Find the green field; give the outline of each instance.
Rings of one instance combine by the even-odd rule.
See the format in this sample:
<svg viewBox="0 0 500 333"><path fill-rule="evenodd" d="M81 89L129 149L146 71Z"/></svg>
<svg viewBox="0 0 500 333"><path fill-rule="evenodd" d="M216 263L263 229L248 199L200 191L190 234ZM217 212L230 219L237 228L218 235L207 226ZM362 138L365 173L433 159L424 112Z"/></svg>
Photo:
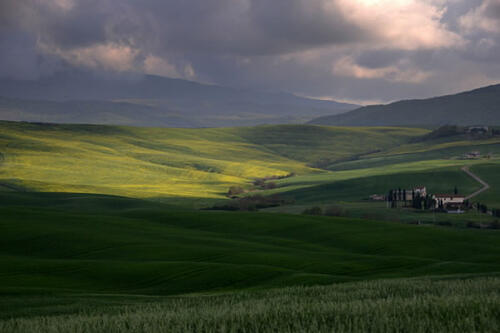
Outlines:
<svg viewBox="0 0 500 333"><path fill-rule="evenodd" d="M172 129L77 125L56 125L0 122L0 331L12 332L75 332L232 331L402 331L418 318L414 331L498 331L499 323L500 234L497 230L468 228L469 222L490 227L496 218L473 211L463 215L437 214L406 208L388 209L385 203L367 201L369 194L385 194L389 189L426 185L430 193L451 192L456 188L466 196L482 186L460 169L466 165L492 187L475 199L494 208L499 201L500 139L409 142L429 130L394 128L345 128L292 125L218 129ZM229 201L225 192L235 184L249 191L242 196L277 194L287 200L285 205L256 212L226 212L195 209ZM341 206L344 217L311 216L299 214L310 206ZM276 189L262 190L251 184L255 178L290 175L294 176L276 180ZM473 150L494 154L490 159L462 160L460 155Z"/></svg>
<svg viewBox="0 0 500 333"><path fill-rule="evenodd" d="M24 196L33 199L33 194L19 194L16 200L4 200L0 212L2 218L0 292L69 292L168 295L190 292L213 291L284 286L296 284L320 284L387 277L406 277L442 274L486 273L500 271L500 234L495 232L427 227L343 218L313 217L290 215L177 211L161 205L138 200L72 195L42 195L40 202L47 200L47 204L27 205Z"/></svg>
<svg viewBox="0 0 500 333"><path fill-rule="evenodd" d="M500 278L491 278L382 280L321 287L296 287L256 292L243 292L214 296L193 295L184 297L158 298L124 298L109 296L89 298L80 296L38 297L25 298L24 303L34 308L36 312L0 322L0 331L43 332L212 332L400 332L492 332L500 330ZM18 299L8 298L6 302L15 307L20 306Z"/></svg>
<svg viewBox="0 0 500 333"><path fill-rule="evenodd" d="M267 316L266 306L275 304L291 315L291 303L297 311L309 307L311 313L295 324L312 332L315 319L323 323L322 329L330 327L338 316L345 318L334 325L340 328L350 323L360 331L370 323L365 320L351 322L357 313L375 314L405 305L407 317L423 304L428 308L449 313L449 317L436 321L432 309L421 313L427 321L423 327L447 327L456 331L455 320L464 311L463 302L468 302L467 310L482 309L481 321L467 324L479 328L495 328L499 321L493 316L498 310L498 279L483 281L478 277L500 273L500 233L491 231L421 226L355 219L257 213L225 213L180 211L160 203L116 197L75 194L4 193L1 197L0 273L1 315L0 326L7 330L52 332L57 330L106 331L118 321L131 322L123 330L147 331L159 327L177 330L197 331L202 327L218 327L224 325L255 327L250 325L290 325L287 315L276 321L281 312ZM267 293L258 290L301 285L326 285L383 278L397 279L392 282L374 282L310 289L282 289ZM419 275L458 279L474 279L469 282L456 281L443 290L435 283L410 279ZM377 323L380 332L387 325L406 324L399 316L393 314ZM251 316L241 312L247 301L259 310ZM372 293L374 301L362 307L360 302ZM303 298L310 292L323 294L323 298ZM165 296L191 294L176 300ZM332 302L325 304L326 297L338 295ZM198 317L189 317L193 305ZM387 300L387 290L391 290L394 296ZM359 290L357 294L346 293L348 289Z"/></svg>

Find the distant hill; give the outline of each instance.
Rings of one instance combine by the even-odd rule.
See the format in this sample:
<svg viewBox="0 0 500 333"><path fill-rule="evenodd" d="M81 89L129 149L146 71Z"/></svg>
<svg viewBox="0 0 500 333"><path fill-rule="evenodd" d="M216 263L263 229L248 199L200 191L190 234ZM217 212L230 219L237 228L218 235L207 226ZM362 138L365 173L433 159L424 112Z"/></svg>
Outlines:
<svg viewBox="0 0 500 333"><path fill-rule="evenodd" d="M164 107L160 108L151 106L124 102L96 101L89 100L69 101L25 100L0 97L0 120L54 123L91 124L128 125L141 126L176 127L202 127L195 119L190 119L179 114L171 111Z"/></svg>
<svg viewBox="0 0 500 333"><path fill-rule="evenodd" d="M386 105L376 105L364 107L343 114L320 117L309 122L311 124L346 126L430 126L453 125L474 125L478 124L495 125L500 125L500 85L494 85L475 90L452 95L419 100L405 100Z"/></svg>
<svg viewBox="0 0 500 333"><path fill-rule="evenodd" d="M199 127L242 126L285 123L302 123L323 115L336 114L355 109L356 105L303 98L287 93L275 93L231 88L214 85L207 85L185 80L148 75L131 77L101 76L76 71L52 76L34 81L0 80L0 96L4 97L0 102L0 119L20 121L83 122L98 124L152 125L166 127Z"/></svg>

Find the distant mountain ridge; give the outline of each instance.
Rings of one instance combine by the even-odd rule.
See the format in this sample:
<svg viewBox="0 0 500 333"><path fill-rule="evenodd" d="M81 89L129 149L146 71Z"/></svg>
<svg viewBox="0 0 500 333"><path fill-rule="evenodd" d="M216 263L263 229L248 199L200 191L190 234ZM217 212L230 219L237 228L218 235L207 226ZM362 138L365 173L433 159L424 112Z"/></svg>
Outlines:
<svg viewBox="0 0 500 333"><path fill-rule="evenodd" d="M288 93L276 93L239 89L150 75L130 77L100 77L83 72L60 73L60 74L34 81L0 80L0 119L11 120L65 122L149 126L153 124L162 127L206 127L233 126L287 123L302 123L323 115L340 113L355 109L357 105L304 98Z"/></svg>
<svg viewBox="0 0 500 333"><path fill-rule="evenodd" d="M308 123L312 124L342 126L430 126L453 125L475 125L479 124L494 125L500 125L500 84L498 84L457 94L418 100L408 100L400 101L386 105L374 105L364 107L342 114L319 117Z"/></svg>

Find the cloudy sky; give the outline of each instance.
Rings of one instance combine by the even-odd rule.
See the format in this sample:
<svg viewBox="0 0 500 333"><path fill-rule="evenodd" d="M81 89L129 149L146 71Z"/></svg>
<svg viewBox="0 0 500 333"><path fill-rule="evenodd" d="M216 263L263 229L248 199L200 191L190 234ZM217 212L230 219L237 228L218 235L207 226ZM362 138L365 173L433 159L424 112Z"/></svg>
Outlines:
<svg viewBox="0 0 500 333"><path fill-rule="evenodd" d="M440 95L500 82L500 0L0 0L0 78L35 79L74 67L92 71L118 74L127 72L148 73L223 85L292 92L300 95L366 103Z"/></svg>

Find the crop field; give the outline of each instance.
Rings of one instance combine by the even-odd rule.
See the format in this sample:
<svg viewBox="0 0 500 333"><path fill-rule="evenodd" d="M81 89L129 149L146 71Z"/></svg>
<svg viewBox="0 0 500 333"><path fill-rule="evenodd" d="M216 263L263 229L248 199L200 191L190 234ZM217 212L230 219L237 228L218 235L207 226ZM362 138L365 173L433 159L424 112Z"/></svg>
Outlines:
<svg viewBox="0 0 500 333"><path fill-rule="evenodd" d="M264 291L214 295L193 295L181 297L160 298L92 297L72 296L76 303L68 303L68 297L33 297L25 299L25 304L35 305L36 313L15 313L11 319L0 320L0 332L149 332L312 332L399 332L403 331L422 332L494 332L500 330L500 281L498 277L468 278L464 277L460 279L403 279L370 281L328 286L304 287L293 287ZM67 311L57 315L54 311ZM8 300L17 305L15 300Z"/></svg>
<svg viewBox="0 0 500 333"><path fill-rule="evenodd" d="M269 126L239 129L161 129L82 125L57 125L2 122L0 126L0 151L2 158L0 169L0 184L5 188L23 188L35 191L96 193L148 198L160 197L173 198L221 198L230 186L236 184L248 184L253 178L284 175L289 173L308 174L321 171L307 166L319 156L329 159L335 159L377 148L387 148L403 142L412 136L423 134L425 130L406 130L385 128L355 129L324 128L311 126ZM318 146L311 152L310 146L316 142ZM320 132L316 138L309 135L315 132ZM263 132L269 133L261 138Z"/></svg>

